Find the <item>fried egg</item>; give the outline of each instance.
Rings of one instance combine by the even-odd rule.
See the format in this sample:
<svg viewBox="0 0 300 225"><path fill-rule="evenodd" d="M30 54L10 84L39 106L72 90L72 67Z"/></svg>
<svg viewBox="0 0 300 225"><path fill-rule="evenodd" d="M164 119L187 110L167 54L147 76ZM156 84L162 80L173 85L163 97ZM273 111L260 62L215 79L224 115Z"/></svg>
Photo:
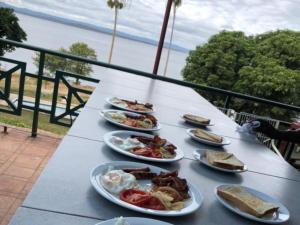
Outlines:
<svg viewBox="0 0 300 225"><path fill-rule="evenodd" d="M111 170L102 176L101 177L101 183L104 188L108 191L113 194L118 194L124 189L130 189L135 187L138 185L136 179L132 174L124 172L123 170Z"/></svg>
<svg viewBox="0 0 300 225"><path fill-rule="evenodd" d="M127 150L129 150L136 147L143 147L141 148L145 147L145 145L135 138L129 138L123 139L119 137L114 136L113 135L111 139L112 143L113 143L117 145L122 149Z"/></svg>

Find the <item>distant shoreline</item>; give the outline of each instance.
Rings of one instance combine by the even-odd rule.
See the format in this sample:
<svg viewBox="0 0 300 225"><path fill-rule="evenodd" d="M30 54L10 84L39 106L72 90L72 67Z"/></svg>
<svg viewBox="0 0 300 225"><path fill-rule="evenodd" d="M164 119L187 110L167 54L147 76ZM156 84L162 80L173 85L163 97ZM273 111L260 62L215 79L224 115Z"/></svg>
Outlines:
<svg viewBox="0 0 300 225"><path fill-rule="evenodd" d="M88 23L72 20L50 15L45 13L42 13L31 10L24 8L17 7L4 3L0 3L0 7L3 7L10 8L14 9L16 13L18 13L35 17L67 25L83 29L99 32L111 35L112 33L112 29L107 28L90 24ZM154 40L137 36L122 32L118 31L117 32L116 36L127 39L140 42L154 46L157 46L158 42ZM179 52L188 53L190 50L180 46L176 45L173 44L171 48L171 49ZM165 49L169 47L169 43L165 43L164 45Z"/></svg>

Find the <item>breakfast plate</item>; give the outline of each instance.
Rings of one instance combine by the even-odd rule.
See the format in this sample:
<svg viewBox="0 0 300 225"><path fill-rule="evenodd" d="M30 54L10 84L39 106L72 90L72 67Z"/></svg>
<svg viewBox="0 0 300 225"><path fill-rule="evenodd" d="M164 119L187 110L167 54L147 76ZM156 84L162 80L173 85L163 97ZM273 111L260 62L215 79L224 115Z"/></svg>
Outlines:
<svg viewBox="0 0 300 225"><path fill-rule="evenodd" d="M131 210L147 214L163 216L180 216L192 213L198 209L203 204L203 196L200 190L184 179L179 178L177 172L171 172L158 167L153 166L141 163L122 161L113 161L115 162L105 163L98 166L93 169L90 174L90 181L95 190L102 196L108 200L118 205ZM153 193L158 193L153 188L152 184L155 182L156 187L163 188L168 188L160 186L158 182L163 182L167 181L161 176L166 176L166 174L173 174L174 179L179 179L179 183L183 185L185 192L186 197L179 202L175 202L172 206L177 203L183 207L169 209L160 207L164 207L158 197L153 198L153 194L149 197L149 193ZM134 173L127 172L131 170L137 171L142 169L139 168L148 169L151 173L149 174L157 174L151 178L153 179L139 178L135 175L136 180L131 179ZM144 204L152 204L152 207L142 207L141 204L146 198L147 202ZM143 200L140 200L133 196L141 196ZM116 185L116 177L120 177L119 181ZM114 181L112 186L111 177ZM138 204L137 205L131 202L133 201ZM129 167L130 169L124 169ZM139 192L136 195L135 192Z"/></svg>
<svg viewBox="0 0 300 225"><path fill-rule="evenodd" d="M201 143L213 146L220 146L229 145L231 143L230 140L225 137L221 136L218 136L222 138L222 142L218 143L219 142L215 142L201 138L196 136L194 133L196 129L187 129L187 134L193 139ZM214 135L213 133L209 132L206 131L206 132Z"/></svg>
<svg viewBox="0 0 300 225"><path fill-rule="evenodd" d="M205 126L203 127L210 126L214 126L213 122L212 124L211 121L208 123L203 123L193 120L192 120L188 118L183 115L183 116L180 117L184 120L185 120L185 122L198 126Z"/></svg>
<svg viewBox="0 0 300 225"><path fill-rule="evenodd" d="M218 170L223 172L234 173L238 173L245 172L247 171L247 167L245 164L243 169L229 169L223 168L216 166L213 165L208 162L205 156L205 150L197 150L193 152L193 154L194 158L203 164L207 166L216 170Z"/></svg>
<svg viewBox="0 0 300 225"><path fill-rule="evenodd" d="M124 225L122 224L129 225L140 225L144 224L151 225L172 225L172 224L165 222L157 220L147 218L139 217L125 217L124 219L122 218L120 223L120 218L116 218L104 221L97 224L95 225ZM126 222L123 222L124 221Z"/></svg>
<svg viewBox="0 0 300 225"><path fill-rule="evenodd" d="M137 113L124 111L120 110L103 110L99 113L104 119L111 123L124 128L127 128L135 130L144 131L156 131L162 128L160 124L154 116L150 115L145 115Z"/></svg>
<svg viewBox="0 0 300 225"><path fill-rule="evenodd" d="M132 131L121 130L117 131L110 132L104 135L104 142L112 149L122 154L138 159L155 162L172 162L177 161L183 158L184 156L183 152L179 149L176 148L173 144L166 140L161 138L157 135L153 135L140 132ZM155 139L164 140L165 143L158 146L158 151L152 151L156 154L154 155L151 154L151 151L154 145L153 140L157 140ZM148 151L142 150L146 148L150 150ZM138 139L139 139L145 143L140 142ZM152 141L147 143L150 139ZM168 153L171 152L172 154Z"/></svg>
<svg viewBox="0 0 300 225"><path fill-rule="evenodd" d="M132 101L133 100L127 100L115 97L108 97L107 99L106 97L106 102L111 105L117 108L128 111L144 114L153 113L154 111L152 104L146 103L141 103L141 102L136 100Z"/></svg>
<svg viewBox="0 0 300 225"><path fill-rule="evenodd" d="M289 219L290 215L289 211L288 210L281 202L274 198L268 195L254 189L248 187L236 185L220 185L215 188L215 195L218 201L224 206L228 209L237 214L248 219L253 220L259 222L270 224L277 224L285 222ZM279 209L275 212L270 215L266 215L262 217L257 217L255 216L240 210L240 209L231 203L230 203L218 194L218 189L222 188L226 188L227 187L233 187L242 188L252 195L266 202L271 203L279 207Z"/></svg>

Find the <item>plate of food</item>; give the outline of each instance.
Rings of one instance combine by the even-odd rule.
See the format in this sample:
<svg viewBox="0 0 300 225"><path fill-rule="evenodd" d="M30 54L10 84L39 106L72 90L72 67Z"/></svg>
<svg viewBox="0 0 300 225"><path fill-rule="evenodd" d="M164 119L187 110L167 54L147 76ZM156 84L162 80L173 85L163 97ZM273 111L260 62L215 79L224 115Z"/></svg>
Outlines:
<svg viewBox="0 0 300 225"><path fill-rule="evenodd" d="M222 151L206 150L197 150L193 152L194 157L199 161L205 165L214 169L224 172L235 173L239 173L247 171L247 166L241 161L233 154Z"/></svg>
<svg viewBox="0 0 300 225"><path fill-rule="evenodd" d="M126 128L142 131L156 131L162 128L161 127L161 126L155 117L151 115L144 115L132 112L130 112L119 110L103 110L99 113L103 118L112 123L121 127Z"/></svg>
<svg viewBox="0 0 300 225"><path fill-rule="evenodd" d="M104 141L109 147L118 152L125 155L135 158L148 161L159 162L172 162L177 161L183 158L184 156L183 152L174 145L165 139L157 135L146 134L144 133L132 131L124 131L116 131L110 132L104 135Z"/></svg>
<svg viewBox="0 0 300 225"><path fill-rule="evenodd" d="M228 145L231 143L229 139L204 130L202 129L188 129L187 132L190 137L195 140L202 143L214 146L221 146Z"/></svg>
<svg viewBox="0 0 300 225"><path fill-rule="evenodd" d="M149 103L142 103L136 100L132 101L133 100L128 100L116 97L108 97L107 99L106 97L106 102L111 105L117 108L133 112L146 114L148 113L152 113L154 112L153 105Z"/></svg>
<svg viewBox="0 0 300 225"><path fill-rule="evenodd" d="M198 209L202 205L203 197L198 188L196 188L184 178L179 177L178 172L176 171L171 172L158 167L140 163L121 161L115 161L109 163L101 164L92 170L90 176L91 184L99 194L113 203L131 210L147 214L165 216L180 216L192 213Z"/></svg>
<svg viewBox="0 0 300 225"><path fill-rule="evenodd" d="M147 218L139 217L129 217L123 218L125 217L118 217L120 218L116 218L104 221L97 224L95 225L140 225L144 224L149 225L172 225L172 224L157 220Z"/></svg>
<svg viewBox="0 0 300 225"><path fill-rule="evenodd" d="M215 188L215 194L220 203L230 210L246 218L256 221L265 223L274 224L282 223L288 220L290 216L288 209L281 203L276 199L268 195L251 188L243 186L237 185L220 185Z"/></svg>
<svg viewBox="0 0 300 225"><path fill-rule="evenodd" d="M211 120L201 116L190 114L184 114L182 117L185 121L194 125L205 126L212 126L215 125L211 123Z"/></svg>

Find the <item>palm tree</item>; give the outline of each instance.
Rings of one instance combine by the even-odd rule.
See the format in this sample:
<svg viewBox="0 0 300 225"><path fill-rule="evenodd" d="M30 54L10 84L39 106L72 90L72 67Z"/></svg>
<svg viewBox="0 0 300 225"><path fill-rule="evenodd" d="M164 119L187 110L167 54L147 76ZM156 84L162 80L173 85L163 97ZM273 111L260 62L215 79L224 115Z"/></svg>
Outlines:
<svg viewBox="0 0 300 225"><path fill-rule="evenodd" d="M170 39L167 55L166 62L163 75L166 76L167 71L168 67L169 60L172 44L174 31L176 15L176 9L181 6L182 2L182 0L173 0L173 19L171 31Z"/></svg>
<svg viewBox="0 0 300 225"><path fill-rule="evenodd" d="M116 34L117 22L118 14L118 10L119 10L125 7L126 1L127 0L107 0L107 4L112 10L113 8L115 13L114 16L115 16L114 21L114 26L112 35L112 39L110 51L108 61L108 63L111 63L113 50L114 46L115 38Z"/></svg>

